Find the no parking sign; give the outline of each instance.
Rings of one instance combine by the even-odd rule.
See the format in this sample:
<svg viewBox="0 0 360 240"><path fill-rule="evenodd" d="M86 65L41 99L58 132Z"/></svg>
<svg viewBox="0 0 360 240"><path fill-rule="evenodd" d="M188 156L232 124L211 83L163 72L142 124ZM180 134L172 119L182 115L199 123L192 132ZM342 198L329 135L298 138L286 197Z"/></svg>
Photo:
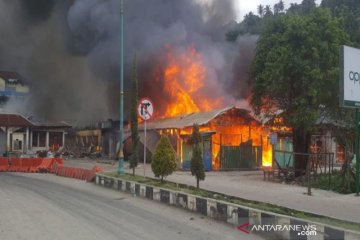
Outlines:
<svg viewBox="0 0 360 240"><path fill-rule="evenodd" d="M146 177L145 173L146 165L146 144L147 140L146 133L146 122L153 117L154 111L154 106L151 100L147 98L142 98L139 102L138 109L137 107L138 116L144 120L144 178Z"/></svg>
<svg viewBox="0 0 360 240"><path fill-rule="evenodd" d="M139 102L138 109L137 107L139 117L140 117L145 121L150 119L153 117L154 109L153 104L151 100L147 98L142 98Z"/></svg>

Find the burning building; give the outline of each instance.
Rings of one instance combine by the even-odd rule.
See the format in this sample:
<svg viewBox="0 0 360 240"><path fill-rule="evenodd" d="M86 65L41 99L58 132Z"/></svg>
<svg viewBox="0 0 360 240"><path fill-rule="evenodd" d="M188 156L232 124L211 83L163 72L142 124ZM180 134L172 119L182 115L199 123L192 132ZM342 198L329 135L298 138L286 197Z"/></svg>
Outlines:
<svg viewBox="0 0 360 240"><path fill-rule="evenodd" d="M326 161L330 161L331 164L341 164L344 162L345 152L343 147L338 143L339 132L347 132L349 130L345 123L336 121L332 119L322 112L317 120L314 124L314 128L311 137L311 145L309 151L312 154L318 154L323 158L327 157L329 159L320 159L320 166L326 166ZM280 167L294 167L294 160L293 143L292 128L286 125L284 118L284 111L276 111L273 118L267 119L264 123L271 133L276 134L276 142L274 145L274 158Z"/></svg>
<svg viewBox="0 0 360 240"><path fill-rule="evenodd" d="M224 110L228 105L249 109L245 100L249 98L250 89L247 83L247 73L255 48L257 36L240 36L236 42L225 41L225 34L235 22L236 10L233 0L213 1L193 1L133 0L124 2L124 21L126 25L124 37L124 89L125 120L128 118L130 72L132 57L136 51L138 62L139 96L152 98L156 107L155 119L181 118L192 113L197 115ZM46 119L66 119L75 126L82 121L100 122L104 117L118 118L119 76L119 0L100 0L40 1L35 5L22 0L0 3L0 12L11 20L2 22L2 33L10 37L0 40L0 48L4 50L0 57L0 64L5 68L26 75L32 87L30 99L25 108L33 114ZM102 145L103 152L112 155L115 151L116 134L112 134L113 128L96 127L102 131L85 131L77 135L78 145ZM211 168L219 169L218 156L221 150L213 139L219 138L220 132L205 136L211 139L211 151L219 151L211 154ZM245 136L245 126L244 130L236 132L242 136L232 144L236 146L250 139L254 146L260 146L262 141L253 139L255 129L251 129L251 138ZM189 126L184 126L179 134L185 143ZM261 125L246 117L245 110L240 113L248 124ZM210 123L223 116L219 113L208 119ZM147 13L140 14L138 6L143 6ZM34 46L28 43L37 43L35 52ZM220 131L213 128L207 131ZM220 141L231 141L224 138Z"/></svg>
<svg viewBox="0 0 360 240"><path fill-rule="evenodd" d="M189 169L192 155L192 146L189 141L192 131L192 126L198 123L202 137L203 162L206 170L252 169L263 166L268 166L272 164L271 153L271 146L268 139L268 132L257 119L252 116L246 101L239 103L226 92L223 86L214 75L203 54L199 52L192 46L187 47L180 50L166 44L164 48L165 54L161 55L158 68L154 66L154 70L151 75L153 84L148 86L141 92L149 92L149 97L153 100L155 107L154 120L148 122L147 128L151 134L147 136L147 140L150 144L147 148L148 163L150 160L151 154L155 149L157 141L163 133L168 136L178 157L179 168ZM140 142L144 143L143 125L140 123ZM225 107L231 104L244 106L242 107ZM155 85L158 91L153 90Z"/></svg>
<svg viewBox="0 0 360 240"><path fill-rule="evenodd" d="M160 135L164 134L168 136L176 153L177 153L179 166L184 169L189 169L192 155L192 146L189 141L193 125L198 123L203 140L202 142L203 160L206 171L218 170L253 169L258 167L271 165L271 146L268 141L268 135L266 129L262 127L261 123L252 116L248 110L234 107L229 107L221 109L203 112L192 113L169 118L156 119L147 123L147 129L158 134L157 136L154 134L148 135L147 141L154 142L152 138L159 138ZM143 141L143 132L140 133L140 140ZM144 125L139 126L141 132L143 130ZM152 152L154 148L148 150Z"/></svg>

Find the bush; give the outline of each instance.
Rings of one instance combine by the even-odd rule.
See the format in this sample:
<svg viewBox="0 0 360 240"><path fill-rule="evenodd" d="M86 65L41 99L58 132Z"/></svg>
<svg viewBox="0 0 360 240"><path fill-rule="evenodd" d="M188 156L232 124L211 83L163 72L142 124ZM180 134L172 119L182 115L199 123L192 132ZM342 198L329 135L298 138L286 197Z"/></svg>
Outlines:
<svg viewBox="0 0 360 240"><path fill-rule="evenodd" d="M323 189L324 190L328 190L344 194L355 193L355 180L353 176L354 175L346 175L344 176L342 171L334 171L330 176L330 186L329 183L329 174L324 174L318 175L315 181L312 185L315 188Z"/></svg>
<svg viewBox="0 0 360 240"><path fill-rule="evenodd" d="M194 177L195 175L197 185L197 189L199 189L199 184L200 180L204 180L205 178L205 172L203 162L202 154L202 150L201 146L202 140L199 129L199 126L196 124L194 124L191 139L191 141L193 145L193 154L191 160L191 172Z"/></svg>
<svg viewBox="0 0 360 240"><path fill-rule="evenodd" d="M169 139L165 136L161 136L161 138L158 143L155 151L153 155L152 156L152 160L151 167L156 177L160 177L161 175L161 180L163 183L163 178L173 173L176 169L177 164L176 163L176 158L175 153L170 143Z"/></svg>

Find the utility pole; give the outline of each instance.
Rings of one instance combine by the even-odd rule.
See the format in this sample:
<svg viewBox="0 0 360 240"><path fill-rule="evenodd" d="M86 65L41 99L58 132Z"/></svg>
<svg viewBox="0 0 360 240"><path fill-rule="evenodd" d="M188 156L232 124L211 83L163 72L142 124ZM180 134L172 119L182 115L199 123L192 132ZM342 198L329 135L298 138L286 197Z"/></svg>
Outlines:
<svg viewBox="0 0 360 240"><path fill-rule="evenodd" d="M124 11L123 0L120 0L120 123L119 121L120 126L120 130L118 155L119 162L118 165L118 174L122 176L123 175L125 174L124 164L123 145L124 125L123 127L124 109L124 96L123 81L124 63L123 59L124 55L123 41L124 39L123 34L124 36L123 26L124 18L123 20Z"/></svg>

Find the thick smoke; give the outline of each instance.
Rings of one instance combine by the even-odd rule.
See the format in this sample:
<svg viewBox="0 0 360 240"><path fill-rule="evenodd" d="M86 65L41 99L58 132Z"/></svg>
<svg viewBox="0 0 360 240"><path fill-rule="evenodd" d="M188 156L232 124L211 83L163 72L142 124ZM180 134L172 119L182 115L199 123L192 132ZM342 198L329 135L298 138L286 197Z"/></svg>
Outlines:
<svg viewBox="0 0 360 240"><path fill-rule="evenodd" d="M95 119L99 116L108 114L107 106L101 99L106 99L106 86L91 73L87 56L76 56L69 51L68 44L69 33L66 27L67 13L73 1L54 1L42 0L32 1L24 0L20 1L16 0L9 1L3 0L0 3L0 30L3 36L0 41L0 65L3 70L15 71L21 74L31 85L31 93L29 101L21 104L10 101L5 110L13 112L20 112L27 115L34 114L47 120L74 120Z"/></svg>
<svg viewBox="0 0 360 240"><path fill-rule="evenodd" d="M0 0L0 30L6 38L0 39L0 65L2 69L17 71L32 83L32 100L26 109L46 119L87 120L99 120L118 116L119 88L119 18L120 0L11 0ZM225 41L225 34L235 19L234 4L232 0L183 0L179 1L167 0L124 0L125 20L125 90L129 87L132 58L136 52L139 62L140 96L151 96L157 106L161 105L166 96L162 91L161 80L159 73L166 64L165 53L165 46L171 46L175 52L183 52L189 47L194 47L202 56L207 69L206 87L202 90L209 95L223 98L226 105L235 104L248 96L247 75L249 65L252 58L256 39L250 36L240 38L235 44ZM125 111L128 105L128 91L125 91Z"/></svg>

